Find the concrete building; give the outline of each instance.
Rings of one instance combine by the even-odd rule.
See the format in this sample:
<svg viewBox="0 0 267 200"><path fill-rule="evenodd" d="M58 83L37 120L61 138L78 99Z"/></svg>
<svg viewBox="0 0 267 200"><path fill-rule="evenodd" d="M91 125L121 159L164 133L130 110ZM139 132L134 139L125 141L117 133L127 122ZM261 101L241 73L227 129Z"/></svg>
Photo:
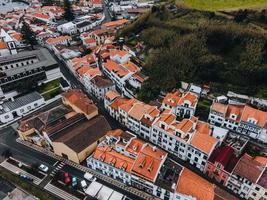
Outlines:
<svg viewBox="0 0 267 200"><path fill-rule="evenodd" d="M0 122L2 123L6 123L12 121L17 118L25 116L28 113L45 104L45 101L43 97L37 92L33 92L22 96L5 102L0 105Z"/></svg>
<svg viewBox="0 0 267 200"><path fill-rule="evenodd" d="M42 48L37 50L29 51L25 51L17 54L4 57L0 58L0 68L1 72L0 81L0 87L3 93L2 96L3 98L5 93L19 89L19 87L24 85L29 80L33 83L41 84L42 82L57 79L63 76L56 61L47 50Z"/></svg>

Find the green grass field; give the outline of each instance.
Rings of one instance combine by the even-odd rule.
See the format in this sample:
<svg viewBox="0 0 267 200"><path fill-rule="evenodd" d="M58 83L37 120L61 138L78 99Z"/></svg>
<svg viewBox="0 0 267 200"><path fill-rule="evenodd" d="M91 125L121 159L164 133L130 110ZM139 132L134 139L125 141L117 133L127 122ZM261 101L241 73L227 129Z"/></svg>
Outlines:
<svg viewBox="0 0 267 200"><path fill-rule="evenodd" d="M262 9L267 8L267 0L177 0L177 4L184 4L185 6L201 10L206 10L213 11L222 10L243 9L247 8L256 9Z"/></svg>

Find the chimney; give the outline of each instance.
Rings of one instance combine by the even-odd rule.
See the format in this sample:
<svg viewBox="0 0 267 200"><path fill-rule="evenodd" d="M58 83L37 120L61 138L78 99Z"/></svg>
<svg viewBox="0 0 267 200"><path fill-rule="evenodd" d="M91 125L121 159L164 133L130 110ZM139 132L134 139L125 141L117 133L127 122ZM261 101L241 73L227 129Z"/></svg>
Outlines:
<svg viewBox="0 0 267 200"><path fill-rule="evenodd" d="M157 151L156 150L156 146L153 146L153 152Z"/></svg>

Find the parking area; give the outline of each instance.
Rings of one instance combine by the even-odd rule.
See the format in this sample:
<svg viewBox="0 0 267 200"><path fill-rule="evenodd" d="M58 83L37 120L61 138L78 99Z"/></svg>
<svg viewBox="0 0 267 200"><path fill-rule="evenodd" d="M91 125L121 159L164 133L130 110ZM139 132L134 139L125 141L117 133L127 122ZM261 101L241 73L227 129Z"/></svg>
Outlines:
<svg viewBox="0 0 267 200"><path fill-rule="evenodd" d="M109 200L122 200L129 199L124 195L98 182L96 178L91 174L83 172L79 170L60 161L58 161L52 166L48 167L44 165L29 165L10 157L2 162L0 165L9 171L19 176L22 180L31 182L40 187L52 193L57 197L61 199L68 200L90 199ZM0 197L13 190L15 188L11 186L4 186L5 191L0 191ZM1 185L1 178L0 183Z"/></svg>

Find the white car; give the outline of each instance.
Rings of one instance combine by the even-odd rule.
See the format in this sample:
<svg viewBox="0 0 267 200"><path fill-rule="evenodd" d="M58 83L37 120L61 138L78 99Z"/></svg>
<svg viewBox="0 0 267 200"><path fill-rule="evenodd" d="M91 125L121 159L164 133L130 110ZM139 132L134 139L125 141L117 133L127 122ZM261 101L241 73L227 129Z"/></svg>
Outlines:
<svg viewBox="0 0 267 200"><path fill-rule="evenodd" d="M38 167L39 170L45 172L45 173L48 172L49 168L46 166L42 164Z"/></svg>

